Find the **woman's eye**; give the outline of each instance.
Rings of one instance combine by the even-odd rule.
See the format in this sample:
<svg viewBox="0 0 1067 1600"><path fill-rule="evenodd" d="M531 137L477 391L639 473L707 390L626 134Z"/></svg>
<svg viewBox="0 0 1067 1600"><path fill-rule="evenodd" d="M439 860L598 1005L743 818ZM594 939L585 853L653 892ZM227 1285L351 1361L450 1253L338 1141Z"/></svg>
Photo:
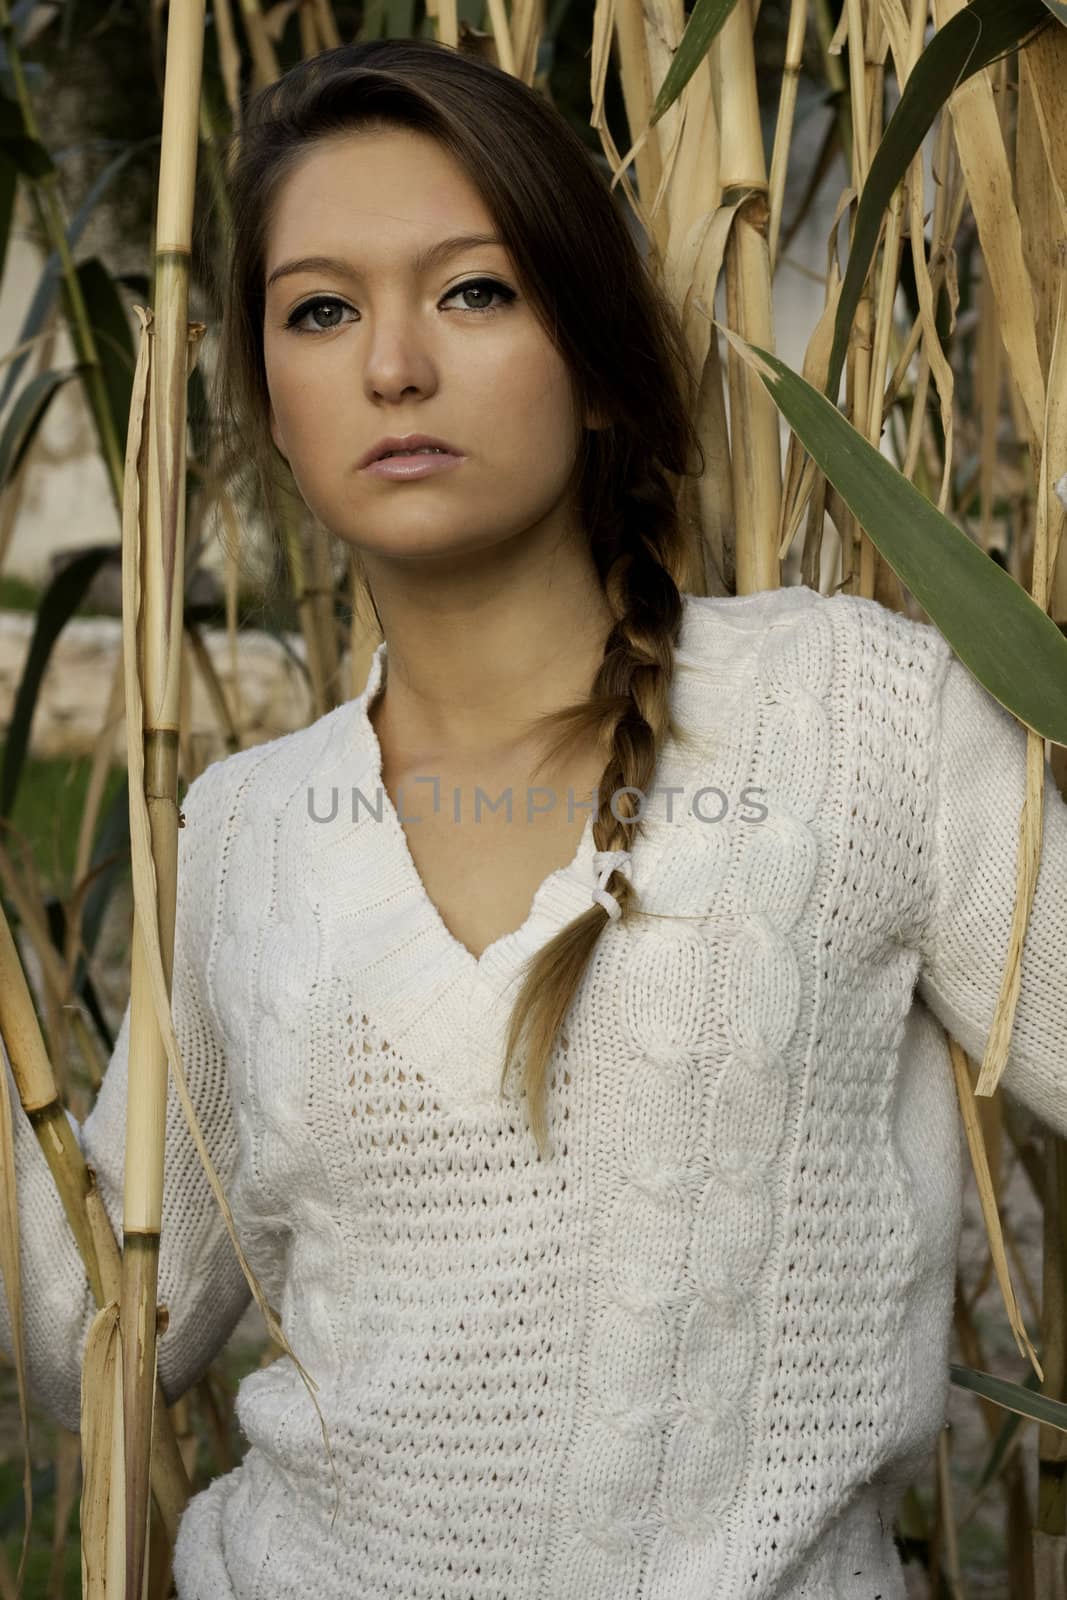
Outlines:
<svg viewBox="0 0 1067 1600"><path fill-rule="evenodd" d="M516 299L516 292L505 285L490 278L480 278L461 284L449 292L443 299L451 300L460 295L480 295L490 298L495 295L500 304L472 305L468 303L462 309L479 316L495 312ZM326 297L318 297L304 302L291 313L286 322L286 327L298 332L321 333L343 325L339 319L304 327L299 325L324 308L328 312L342 312L349 308L341 301Z"/></svg>
<svg viewBox="0 0 1067 1600"><path fill-rule="evenodd" d="M341 325L340 320L309 327L298 325L322 307L332 311L342 312L347 309L343 303L333 299L320 297L305 302L293 310L286 322L286 327L298 332L307 332L314 333L328 331Z"/></svg>
<svg viewBox="0 0 1067 1600"><path fill-rule="evenodd" d="M490 278L482 278L474 280L470 280L449 292L447 299L453 299L455 295L477 293L488 295L496 294L500 299L502 305L512 302L516 297L515 292L505 285ZM480 306L466 306L465 309L481 313L494 311L502 307L492 304Z"/></svg>

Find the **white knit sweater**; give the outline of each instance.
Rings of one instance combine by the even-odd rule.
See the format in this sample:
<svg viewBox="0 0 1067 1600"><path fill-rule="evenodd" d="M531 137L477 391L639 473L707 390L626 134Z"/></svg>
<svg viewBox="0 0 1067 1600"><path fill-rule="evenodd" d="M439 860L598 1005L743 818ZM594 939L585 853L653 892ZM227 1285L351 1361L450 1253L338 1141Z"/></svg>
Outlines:
<svg viewBox="0 0 1067 1600"><path fill-rule="evenodd" d="M969 675L938 633L865 600L797 587L737 599L687 598L672 703L694 743L665 746L632 869L644 916L606 924L567 1021L548 1100L553 1161L541 1163L516 1100L495 1097L504 1035L521 963L589 904L593 884L591 823L571 864L542 882L525 923L475 958L450 934L424 890L380 776L380 750L366 711L388 665L379 646L364 693L302 730L215 763L188 789L180 850L174 1009L189 1083L240 1233L299 1358L316 1380L342 1490L338 1516L317 1413L287 1356L245 1378L236 1399L247 1455L190 1502L180 1526L174 1568L180 1600L758 1600L900 1600L906 1591L891 1532L902 1490L927 1461L944 1417L964 1144L942 1023L980 1059L994 1010L1011 920L1026 733ZM171 1310L158 1367L171 1401L205 1371L250 1298L170 1086L159 1297ZM51 1179L25 1117L15 1117L30 1374L36 1398L69 1427L78 1427L81 1353L94 1308ZM1067 1135L1067 809L1048 773L1043 854L1004 1089ZM96 1106L79 1133L113 1222L121 1229L128 1012Z"/></svg>

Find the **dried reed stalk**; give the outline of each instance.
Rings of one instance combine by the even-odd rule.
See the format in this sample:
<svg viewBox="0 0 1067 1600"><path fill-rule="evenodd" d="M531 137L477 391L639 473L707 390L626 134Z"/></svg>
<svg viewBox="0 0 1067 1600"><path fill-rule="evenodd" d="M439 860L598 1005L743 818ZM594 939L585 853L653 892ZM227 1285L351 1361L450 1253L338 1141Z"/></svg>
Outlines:
<svg viewBox="0 0 1067 1600"><path fill-rule="evenodd" d="M0 909L0 1028L22 1107L29 1119L50 1169L78 1250L86 1267L87 1278L96 1304L101 1308L118 1297L121 1271L120 1253L92 1173L87 1166L60 1099L21 962L5 916ZM162 1390L156 1386L156 1452L153 1463L152 1486L168 1536L173 1539L189 1493L189 1481L181 1461ZM11 1300L12 1326L17 1338L16 1354L21 1346L21 1318ZM5 1149L4 1176L15 1182L11 1153ZM9 1288L15 1282L14 1295L19 1296L18 1282L6 1277Z"/></svg>
<svg viewBox="0 0 1067 1600"><path fill-rule="evenodd" d="M150 919L160 946L167 994L171 984L176 897L178 749L185 543L185 458L187 387L191 354L204 330L188 324L188 295L204 31L204 0L186 0L169 13L156 228L154 302L144 419L131 418L123 502L123 630L131 840L133 845L135 922L131 971L131 1009L117 1395L121 1395L122 1429L115 1428L110 1474L124 1483L126 1595L140 1596L146 1578L156 1359L157 1290L167 1092L167 1057L146 962L145 923Z"/></svg>
<svg viewBox="0 0 1067 1600"><path fill-rule="evenodd" d="M1044 741L1032 728L1027 730L1026 789L1019 827L1016 892L1007 958L976 1090L979 1095L994 1093L1007 1063L1014 1017L1021 986L1021 958L1040 868L1044 805L1045 758ZM1049 362L1047 400L1042 421L1031 593L1036 603L1047 612L1066 513L1053 487L1067 470L1067 320L1062 272L1058 283L1056 320Z"/></svg>
<svg viewBox="0 0 1067 1600"><path fill-rule="evenodd" d="M721 139L721 184L724 203L738 190L748 191L737 212L725 251L727 326L749 342L773 351L774 342L770 258L768 246L768 187L758 102L752 38L753 22L751 0L739 0L713 44ZM778 410L763 383L731 347L727 358L730 407L730 441L735 537L736 590L740 595L780 586L780 569L777 550L781 500L781 460Z"/></svg>
<svg viewBox="0 0 1067 1600"><path fill-rule="evenodd" d="M1027 1333L1012 1285L985 1145L980 1129L966 1054L957 1041L949 1037L948 1042L963 1124L967 1139L996 1276L1006 1308L1015 1341L1021 1355L1029 1361L1039 1380L1044 1378L1042 1367Z"/></svg>
<svg viewBox="0 0 1067 1600"><path fill-rule="evenodd" d="M201 32L192 5L168 34L168 66L160 178L156 296L162 314L157 335L153 313L135 305L142 327L132 394L123 505L123 628L135 921L131 974L130 1075L128 1102L122 1298L109 1482L124 1484L126 1593L140 1594L147 1574L148 1497L145 1491L153 1441L144 1388L156 1369L156 1303L168 1065L188 1124L247 1281L272 1338L292 1360L316 1406L339 1500L339 1489L324 1418L313 1391L315 1386L295 1354L247 1261L190 1101L170 1007L177 884L177 750L180 704L184 539L184 453L186 386L205 326L187 323L187 281L198 90ZM106 1562L113 1564L116 1534L109 1527ZM107 1439L107 1427L98 1418L93 1438ZM121 1499L114 1488L109 1501L113 1519ZM105 1384L98 1403L108 1404Z"/></svg>

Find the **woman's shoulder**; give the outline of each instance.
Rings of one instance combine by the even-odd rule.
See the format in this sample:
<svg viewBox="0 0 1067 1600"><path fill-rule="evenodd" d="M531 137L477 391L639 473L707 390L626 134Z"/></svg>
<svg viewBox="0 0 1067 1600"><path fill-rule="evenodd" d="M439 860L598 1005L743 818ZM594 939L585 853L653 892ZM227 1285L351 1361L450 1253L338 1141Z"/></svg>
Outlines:
<svg viewBox="0 0 1067 1600"><path fill-rule="evenodd" d="M907 679L912 695L935 698L952 651L937 627L894 611L876 600L839 591L826 596L802 583L736 596L683 595L684 613L677 655L682 667L717 672L726 664L760 666L776 658L791 659L797 651L796 666L801 667L807 656L813 677L827 684L842 675L853 683L879 684L896 693Z"/></svg>
<svg viewBox="0 0 1067 1600"><path fill-rule="evenodd" d="M250 797L274 810L281 808L296 790L306 786L349 752L359 735L362 694L326 712L307 725L221 757L208 764L189 784L180 806L187 825L195 817L197 827L225 828L240 807L248 804Z"/></svg>

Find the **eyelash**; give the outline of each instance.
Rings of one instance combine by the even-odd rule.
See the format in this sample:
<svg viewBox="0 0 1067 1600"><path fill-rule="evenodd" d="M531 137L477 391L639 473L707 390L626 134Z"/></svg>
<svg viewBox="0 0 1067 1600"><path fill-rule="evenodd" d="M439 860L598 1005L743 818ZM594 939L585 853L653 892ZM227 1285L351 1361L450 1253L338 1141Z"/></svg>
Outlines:
<svg viewBox="0 0 1067 1600"><path fill-rule="evenodd" d="M503 301L500 305L476 308L465 308L469 315L484 316L500 310L516 299L516 292L493 278L484 277L467 281L455 287L443 298L450 299L467 290L478 288L489 288L499 295ZM293 310L286 321L285 327L297 333L314 335L334 331L333 328L301 328L297 325L311 310L320 305L335 305L348 309L341 300L328 296L319 296L304 302Z"/></svg>

